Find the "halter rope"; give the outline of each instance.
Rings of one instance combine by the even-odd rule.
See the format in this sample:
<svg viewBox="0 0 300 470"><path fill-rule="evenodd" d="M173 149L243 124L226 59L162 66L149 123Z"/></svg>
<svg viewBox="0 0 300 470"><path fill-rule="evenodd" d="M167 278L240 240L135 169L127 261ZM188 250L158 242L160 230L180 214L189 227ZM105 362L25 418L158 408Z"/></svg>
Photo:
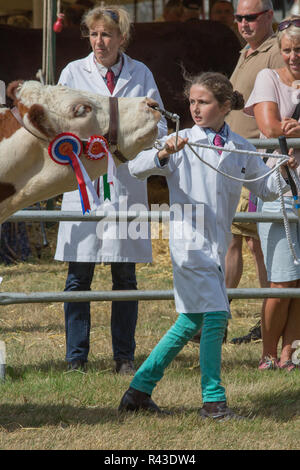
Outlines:
<svg viewBox="0 0 300 470"><path fill-rule="evenodd" d="M205 148L207 149L220 150L220 146L196 143L188 143L186 144L202 163L224 176L233 180L245 183L256 182L267 177L274 172L276 172L276 181L283 218L284 227L287 240L293 259L295 265L299 265L300 261L295 251L294 245L292 241L290 227L286 210L282 188L279 168L288 162L286 140L279 139L279 143L282 151L287 152L280 154L272 154L272 157L279 159L279 161L271 170L257 178L247 180L235 177L220 170L201 158L199 154L195 151L193 147ZM294 203L298 213L298 217L300 217L300 204L298 204L299 197L296 193L300 193L300 180L295 170L288 170L287 173L289 177L289 183L293 191ZM162 114L176 123L176 141L175 148L177 152L177 146L179 127L179 116L159 108L155 108ZM237 149L232 150L228 149L228 151L238 154L266 157L267 153L254 151ZM154 145L157 150L161 150L165 147L157 140Z"/></svg>

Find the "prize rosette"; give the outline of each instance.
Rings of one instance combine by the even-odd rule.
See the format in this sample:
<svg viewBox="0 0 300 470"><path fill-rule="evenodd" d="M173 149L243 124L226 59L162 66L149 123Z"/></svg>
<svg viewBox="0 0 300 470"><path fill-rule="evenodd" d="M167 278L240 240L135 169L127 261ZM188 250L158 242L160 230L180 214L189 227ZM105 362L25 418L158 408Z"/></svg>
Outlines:
<svg viewBox="0 0 300 470"><path fill-rule="evenodd" d="M54 162L63 165L71 165L75 173L78 184L82 207L83 214L90 211L90 205L86 187L88 186L92 194L96 204L100 205L99 199L95 191L89 176L79 158L82 152L83 148L81 140L74 134L65 132L55 137L48 147L48 151L49 155Z"/></svg>
<svg viewBox="0 0 300 470"><path fill-rule="evenodd" d="M85 150L86 157L92 160L98 160L107 156L110 154L108 147L108 143L106 139L102 136L94 135L96 136L91 136L88 140Z"/></svg>
<svg viewBox="0 0 300 470"><path fill-rule="evenodd" d="M94 135L89 138L85 148L84 152L87 157L92 160L98 160L103 158L107 155L107 174L103 175L103 179L104 199L111 199L110 194L110 184L113 184L113 180L116 170L115 162L109 150L109 145L107 141L103 136L98 135Z"/></svg>

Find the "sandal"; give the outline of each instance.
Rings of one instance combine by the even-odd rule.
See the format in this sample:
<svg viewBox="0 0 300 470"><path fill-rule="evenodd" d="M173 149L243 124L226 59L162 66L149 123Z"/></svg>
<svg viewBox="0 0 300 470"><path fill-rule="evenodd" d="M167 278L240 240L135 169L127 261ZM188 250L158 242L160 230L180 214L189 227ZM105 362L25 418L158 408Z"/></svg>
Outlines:
<svg viewBox="0 0 300 470"><path fill-rule="evenodd" d="M260 360L258 368L260 370L274 370L278 368L279 366L278 359L275 358L270 356L266 356Z"/></svg>
<svg viewBox="0 0 300 470"><path fill-rule="evenodd" d="M281 364L283 365L279 364L279 368L281 369L285 369L289 372L296 370L300 370L300 364L296 364L291 361L293 360L288 360Z"/></svg>

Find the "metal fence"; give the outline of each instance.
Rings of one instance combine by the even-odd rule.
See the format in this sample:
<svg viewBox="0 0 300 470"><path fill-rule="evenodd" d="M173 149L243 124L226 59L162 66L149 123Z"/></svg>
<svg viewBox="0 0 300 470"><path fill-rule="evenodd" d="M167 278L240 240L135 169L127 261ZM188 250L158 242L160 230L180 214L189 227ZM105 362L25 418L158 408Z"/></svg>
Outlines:
<svg viewBox="0 0 300 470"><path fill-rule="evenodd" d="M174 295L173 290L154 290L140 291L87 291L65 292L33 292L29 293L11 292L0 292L0 305L28 303L68 302L72 301L81 302L91 301L136 300L174 300ZM139 221L154 221L164 222L169 220L169 211L151 211L137 212L133 211L112 213L101 211L95 213L83 215L81 212L51 211L35 210L24 210L16 213L9 218L8 221L19 221L44 222L49 221L53 222L64 221L99 221L103 219L117 221L132 221L138 218ZM247 288L243 289L238 288L234 289L227 289L228 299L258 299L271 297L282 298L291 298L300 297L300 289L294 288L281 289L267 288ZM254 213L236 213L233 221L240 222L273 222L282 223L283 219L282 214ZM288 219L292 224L298 221L296 214L289 214Z"/></svg>
<svg viewBox="0 0 300 470"><path fill-rule="evenodd" d="M4 305L26 303L40 303L74 301L78 302L93 301L134 300L174 300L174 295L173 290L149 290L145 291L102 291L52 292L33 292L29 293L11 292L0 292L0 305ZM44 222L73 221L100 221L102 220L120 222L125 221L129 222L135 220L153 222L165 222L169 220L169 211L145 211L139 212L133 211L112 213L101 211L95 213L83 215L81 212L34 210L22 210L11 216L7 221ZM294 288L279 289L273 288L247 288L243 289L238 288L234 289L227 289L228 299L258 299L271 297L282 298L293 298L300 297L300 289ZM283 223L283 214L253 213L244 213L238 212L234 218L234 222L270 222ZM280 147L277 139L248 139L256 148L272 149ZM288 146L294 148L300 148L300 139L293 139L288 139ZM296 214L289 214L288 219L290 223L295 223L299 220Z"/></svg>

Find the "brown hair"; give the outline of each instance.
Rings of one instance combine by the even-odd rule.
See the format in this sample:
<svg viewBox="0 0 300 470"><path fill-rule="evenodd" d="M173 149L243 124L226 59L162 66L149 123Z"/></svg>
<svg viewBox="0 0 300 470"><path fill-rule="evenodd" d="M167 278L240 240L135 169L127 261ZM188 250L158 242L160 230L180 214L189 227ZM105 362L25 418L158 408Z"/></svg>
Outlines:
<svg viewBox="0 0 300 470"><path fill-rule="evenodd" d="M241 93L233 90L233 86L229 80L226 76L220 73L216 72L204 72L200 74L193 76L184 76L186 82L184 90L184 96L189 99L190 90L193 85L200 85L208 89L214 96L220 105L223 105L226 101L230 101L230 106L232 110L238 110L243 109L244 105L244 99Z"/></svg>

